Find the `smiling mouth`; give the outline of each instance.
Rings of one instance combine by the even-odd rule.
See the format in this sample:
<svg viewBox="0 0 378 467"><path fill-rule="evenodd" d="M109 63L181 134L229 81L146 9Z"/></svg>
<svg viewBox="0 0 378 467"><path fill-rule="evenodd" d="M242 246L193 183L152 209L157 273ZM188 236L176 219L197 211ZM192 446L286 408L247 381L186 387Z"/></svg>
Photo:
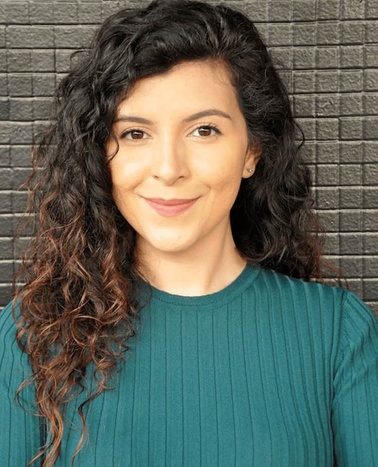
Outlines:
<svg viewBox="0 0 378 467"><path fill-rule="evenodd" d="M159 214L165 217L172 217L180 215L188 210L194 205L198 198L192 199L169 199L167 200L159 198L145 198L148 204Z"/></svg>

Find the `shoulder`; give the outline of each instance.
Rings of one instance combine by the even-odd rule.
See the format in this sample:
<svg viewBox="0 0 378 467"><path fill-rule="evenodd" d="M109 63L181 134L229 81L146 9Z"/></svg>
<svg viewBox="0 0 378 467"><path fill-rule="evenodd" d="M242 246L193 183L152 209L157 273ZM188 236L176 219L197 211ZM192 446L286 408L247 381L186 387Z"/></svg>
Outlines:
<svg viewBox="0 0 378 467"><path fill-rule="evenodd" d="M343 352L343 348L349 345L357 345L365 335L378 336L378 323L377 319L367 305L352 292L344 288L296 279L270 270L260 269L253 286L249 292L254 294L260 306L270 317L270 323L281 322L291 333L300 332L304 335L313 335L324 343L328 342L333 351ZM378 337L373 337L376 341L375 345L378 347Z"/></svg>

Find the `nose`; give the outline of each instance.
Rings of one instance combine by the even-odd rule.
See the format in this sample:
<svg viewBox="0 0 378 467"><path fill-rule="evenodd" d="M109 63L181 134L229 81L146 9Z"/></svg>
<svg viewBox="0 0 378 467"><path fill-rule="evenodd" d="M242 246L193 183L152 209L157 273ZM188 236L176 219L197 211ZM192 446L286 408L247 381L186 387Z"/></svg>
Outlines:
<svg viewBox="0 0 378 467"><path fill-rule="evenodd" d="M183 145L176 139L170 136L166 136L159 141L152 156L151 168L151 172L154 178L158 179L167 185L171 185L181 178L185 178L188 174L188 168Z"/></svg>

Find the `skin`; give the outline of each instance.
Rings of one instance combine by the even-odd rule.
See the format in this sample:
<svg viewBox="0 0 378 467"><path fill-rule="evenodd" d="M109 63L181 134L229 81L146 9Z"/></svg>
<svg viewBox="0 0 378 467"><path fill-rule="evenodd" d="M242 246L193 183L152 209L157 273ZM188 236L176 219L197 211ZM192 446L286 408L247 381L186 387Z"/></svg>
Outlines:
<svg viewBox="0 0 378 467"><path fill-rule="evenodd" d="M227 68L220 62L203 61L199 62L185 62L174 67L168 72L139 80L119 106L113 129L119 148L115 157L116 143L113 139L109 140L107 148L113 185L113 196L118 209L137 232L137 258L139 271L155 287L170 293L189 296L209 294L220 290L229 284L241 273L246 263L236 249L232 235L230 221L230 210L236 198L242 178L252 177L259 155L258 148L249 146L246 122L238 104L235 90L230 81ZM151 198L196 200L189 209L176 215L163 215L155 210L147 200ZM215 108L228 116L217 114L193 117L196 113ZM149 120L141 122L140 118Z"/></svg>

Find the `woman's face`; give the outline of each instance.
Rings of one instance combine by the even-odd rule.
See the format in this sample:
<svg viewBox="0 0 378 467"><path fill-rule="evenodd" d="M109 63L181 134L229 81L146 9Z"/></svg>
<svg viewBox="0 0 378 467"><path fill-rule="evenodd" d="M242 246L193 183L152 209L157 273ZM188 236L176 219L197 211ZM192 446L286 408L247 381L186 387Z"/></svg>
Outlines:
<svg viewBox="0 0 378 467"><path fill-rule="evenodd" d="M119 151L110 161L114 200L119 210L137 233L137 248L146 253L150 252L173 253L187 252L192 248L202 246L206 252L213 244L215 238L222 242L224 235L230 235L230 211L238 192L242 178L250 177L253 173L258 157L258 149L249 147L246 123L238 104L235 91L230 81L226 67L222 63L209 62L185 62L176 66L166 73L145 78L138 81L127 97L119 106L113 129L119 145ZM116 142L109 140L107 150L110 157L116 150Z"/></svg>

